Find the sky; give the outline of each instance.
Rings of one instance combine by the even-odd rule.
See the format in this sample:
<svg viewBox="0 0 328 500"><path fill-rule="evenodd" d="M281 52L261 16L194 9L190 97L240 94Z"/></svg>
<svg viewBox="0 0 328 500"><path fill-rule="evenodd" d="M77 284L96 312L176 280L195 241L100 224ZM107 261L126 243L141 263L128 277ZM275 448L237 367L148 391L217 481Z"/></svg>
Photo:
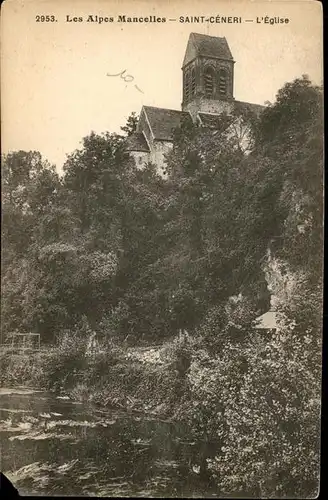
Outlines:
<svg viewBox="0 0 328 500"><path fill-rule="evenodd" d="M1 101L2 151L37 150L61 171L66 155L81 147L81 139L91 132L119 132L132 111L139 113L143 104L180 110L182 97L182 63L189 35L192 31L227 38L235 62L234 95L237 100L263 104L267 101L274 102L277 91L287 82L307 73L315 84L322 84L323 72L322 8L320 2L309 0L252 1L188 0L117 1L113 0L8 0L2 5L1 18ZM179 23L179 16L242 17L242 23ZM118 23L118 15L167 18L167 22ZM88 15L114 18L114 22L87 22ZM272 18L289 18L289 23L263 23L265 16ZM124 70L130 75L126 82L120 77L110 77L106 74L117 74ZM55 22L36 21L40 15L54 16ZM82 22L67 22L67 17L82 17Z"/></svg>

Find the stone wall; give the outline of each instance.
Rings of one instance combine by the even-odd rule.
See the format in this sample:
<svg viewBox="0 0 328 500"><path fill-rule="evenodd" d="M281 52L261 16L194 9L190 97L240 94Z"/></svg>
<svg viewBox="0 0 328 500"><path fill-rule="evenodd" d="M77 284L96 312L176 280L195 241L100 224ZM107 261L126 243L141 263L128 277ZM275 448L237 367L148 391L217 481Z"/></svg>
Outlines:
<svg viewBox="0 0 328 500"><path fill-rule="evenodd" d="M131 151L130 154L133 158L135 162L136 166L141 171L150 160L150 153L146 152Z"/></svg>
<svg viewBox="0 0 328 500"><path fill-rule="evenodd" d="M134 158L137 168L141 170L145 167L148 162L155 164L158 174L165 178L167 177L166 173L166 169L165 156L172 148L172 142L166 141L153 141L152 146L152 150L150 153L142 152L138 152L134 151L129 154Z"/></svg>
<svg viewBox="0 0 328 500"><path fill-rule="evenodd" d="M166 177L166 167L165 156L172 148L172 142L166 141L154 141L152 150L150 154L150 161L156 165L157 171L162 177Z"/></svg>
<svg viewBox="0 0 328 500"><path fill-rule="evenodd" d="M214 100L203 97L198 97L183 107L183 111L189 111L195 123L197 119L197 115L199 112L221 114L219 113L225 112L230 113L233 107L233 102L235 101L230 101Z"/></svg>

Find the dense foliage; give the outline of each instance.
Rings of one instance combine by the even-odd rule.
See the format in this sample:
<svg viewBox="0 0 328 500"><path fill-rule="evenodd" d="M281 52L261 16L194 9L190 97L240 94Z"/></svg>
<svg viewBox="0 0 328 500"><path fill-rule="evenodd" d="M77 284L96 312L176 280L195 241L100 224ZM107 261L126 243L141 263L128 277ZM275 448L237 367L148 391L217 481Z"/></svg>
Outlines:
<svg viewBox="0 0 328 500"><path fill-rule="evenodd" d="M132 115L123 130L125 135L91 133L67 159L62 177L36 152L17 152L6 155L3 160L3 272L2 324L4 333L16 330L40 332L43 342L53 343L59 335L64 355L60 367L66 374L65 363L72 366L72 356L80 359L80 342L94 331L102 342L158 343L175 338L167 351L169 375L167 385L172 391L170 406L176 417L188 422L194 433L206 442L201 470L216 479L225 494L245 494L271 496L315 496L318 483L321 336L320 331L322 276L322 92L304 76L284 86L278 93L276 103L266 108L259 119L249 110L236 109L234 117L223 116L215 131L184 123L176 132L172 151L167 156L168 180L159 177L153 164L139 171L125 150L126 137L135 130L136 117ZM270 301L279 314L280 328L275 334L262 335L255 328L254 319L269 309ZM161 375L146 375L151 387L164 387L166 378L162 368ZM57 352L54 362L49 361L48 372L59 369ZM74 349L66 347L71 332ZM144 383L143 375L137 369L135 376ZM177 336L181 329L189 333Z"/></svg>

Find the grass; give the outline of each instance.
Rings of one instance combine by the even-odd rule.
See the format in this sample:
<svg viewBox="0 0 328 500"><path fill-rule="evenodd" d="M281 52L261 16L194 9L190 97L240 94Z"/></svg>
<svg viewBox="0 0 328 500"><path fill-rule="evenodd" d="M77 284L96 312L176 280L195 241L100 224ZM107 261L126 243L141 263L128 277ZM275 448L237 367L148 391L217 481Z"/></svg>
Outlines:
<svg viewBox="0 0 328 500"><path fill-rule="evenodd" d="M1 385L10 387L27 386L52 391L58 394L64 394L75 400L124 409L144 411L165 416L172 415L175 405L181 394L181 380L172 366L171 354L163 360L158 356L159 362L154 361L153 349L148 357L146 350L132 350L113 344L108 345L91 356L86 356L85 343L78 341L73 342L69 341L69 346L66 341L56 347L43 352L19 355L0 352L0 359L1 368L0 381Z"/></svg>

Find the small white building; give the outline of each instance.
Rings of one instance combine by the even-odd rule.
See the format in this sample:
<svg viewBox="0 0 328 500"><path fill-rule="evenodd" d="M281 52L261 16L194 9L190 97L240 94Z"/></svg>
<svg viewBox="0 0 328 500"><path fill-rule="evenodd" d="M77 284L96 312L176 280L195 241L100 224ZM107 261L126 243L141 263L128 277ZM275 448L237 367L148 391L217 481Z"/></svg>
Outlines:
<svg viewBox="0 0 328 500"><path fill-rule="evenodd" d="M263 330L277 330L278 328L277 314L274 310L270 310L265 313L259 317L257 319L257 324L256 329Z"/></svg>

